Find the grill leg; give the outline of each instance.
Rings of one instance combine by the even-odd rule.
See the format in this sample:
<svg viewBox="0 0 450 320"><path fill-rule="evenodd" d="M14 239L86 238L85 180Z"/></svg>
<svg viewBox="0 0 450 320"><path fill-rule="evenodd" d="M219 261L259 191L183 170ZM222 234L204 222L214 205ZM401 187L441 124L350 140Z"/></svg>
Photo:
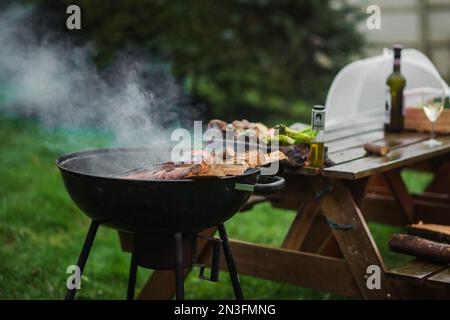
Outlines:
<svg viewBox="0 0 450 320"><path fill-rule="evenodd" d="M183 264L183 253L182 238L182 234L180 233L176 233L174 234L175 244L175 254L176 252L175 261L175 272L176 294L176 299L179 300L184 300L184 287Z"/></svg>
<svg viewBox="0 0 450 320"><path fill-rule="evenodd" d="M132 300L134 299L135 291L136 280L137 270L137 266L134 253L132 251L131 257L128 286L127 295L127 300Z"/></svg>
<svg viewBox="0 0 450 320"><path fill-rule="evenodd" d="M236 300L242 300L244 299L241 287L239 278L230 246L228 236L224 224L220 224L217 226L219 233L220 237L222 240L224 253L228 269L232 284Z"/></svg>
<svg viewBox="0 0 450 320"><path fill-rule="evenodd" d="M92 220L87 234L80 254L78 259L77 266L79 267L80 271L80 277L82 274L85 266L91 249L93 243L100 223L96 220ZM65 300L73 300L75 296L76 291L75 287L74 289L68 289L65 296Z"/></svg>

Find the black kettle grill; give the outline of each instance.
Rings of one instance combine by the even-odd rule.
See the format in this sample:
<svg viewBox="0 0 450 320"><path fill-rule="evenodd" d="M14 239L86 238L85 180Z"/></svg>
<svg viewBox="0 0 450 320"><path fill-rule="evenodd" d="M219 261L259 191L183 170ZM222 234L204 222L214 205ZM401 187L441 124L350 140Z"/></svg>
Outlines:
<svg viewBox="0 0 450 320"><path fill-rule="evenodd" d="M237 213L248 200L252 193L267 194L281 190L284 186L284 179L276 176L260 176L260 168L249 169L242 175L198 179L158 180L132 180L121 177L122 173L136 167L154 151L146 148L113 148L86 151L65 155L59 158L56 163L61 172L64 184L71 198L82 211L92 219L90 227L77 263L82 273L98 228L102 225L133 234L133 247L127 298L132 299L134 295L137 266L155 269L175 270L177 299L184 299L183 268L197 265L196 241L198 233L208 228L217 226L220 238L209 238L213 243L213 257L210 280L218 281L220 258L220 247L223 248L235 295L238 300L243 298L225 227L223 223ZM73 299L77 289L69 289L65 299ZM201 278L205 278L203 271L205 266L201 266Z"/></svg>

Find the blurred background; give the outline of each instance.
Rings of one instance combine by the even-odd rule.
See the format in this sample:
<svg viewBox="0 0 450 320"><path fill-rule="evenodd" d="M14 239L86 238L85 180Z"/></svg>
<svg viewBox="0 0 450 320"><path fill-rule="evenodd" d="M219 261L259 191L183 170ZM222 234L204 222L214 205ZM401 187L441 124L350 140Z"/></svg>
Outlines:
<svg viewBox="0 0 450 320"><path fill-rule="evenodd" d="M450 79L450 0L405 0L395 1L381 0L251 1L230 1L219 3L198 0L188 1L115 1L113 5L107 1L85 1L35 0L49 8L44 21L55 30L65 31L65 15L61 14L68 4L77 3L83 10L83 29L76 32L80 41L93 41L97 50L95 60L100 69L113 61L121 50L140 50L171 65L171 72L180 81L191 97L193 103L206 106L203 113L205 118L219 117L228 120L245 117L266 120L305 119L311 104L324 102L328 88L337 72L346 64L356 58L380 54L383 48L399 42L406 47L417 48L431 58L444 78ZM365 24L369 14L365 11L369 5L378 5L381 10L381 30L369 30ZM54 20L48 19L51 11ZM74 37L73 31L66 36Z"/></svg>
<svg viewBox="0 0 450 320"><path fill-rule="evenodd" d="M66 267L76 261L89 222L68 198L54 164L55 159L63 153L89 148L126 144L137 136L145 136L157 143L166 129L194 119L222 118L227 121L244 118L265 124L308 122L311 105L324 103L328 88L337 72L349 62L363 57L380 54L382 48L398 43L419 49L431 58L446 81L450 79L450 0L372 0L282 0L179 1L149 0L48 0L14 1L2 0L0 4L0 201L0 299L61 299L65 291ZM123 299L126 289L129 257L120 251L117 235L113 230L101 229L87 266L80 298L91 299ZM231 237L278 246L294 216L290 211L274 209L262 203L248 213L239 215L227 224ZM241 281L248 298L322 299L343 298L327 293L246 277ZM232 298L232 292L225 274L219 284L202 283L191 273L187 283L187 298ZM370 224L375 238L389 265L395 265L407 258L387 251L387 238L396 228ZM82 15L82 29L70 31L66 29L66 7L72 4L80 5ZM380 5L382 30L370 30L366 28L367 7L372 4ZM406 172L404 176L411 190L422 191L432 176ZM143 285L151 271L139 270L138 288Z"/></svg>
<svg viewBox="0 0 450 320"><path fill-rule="evenodd" d="M382 48L392 46L392 43L398 42L409 48L415 48L421 51L433 61L443 78L449 81L450 77L450 0L399 0L395 1L383 0L352 0L348 2L362 8L366 8L370 5L379 5L382 15L382 29L378 30L368 30L364 24L359 24L358 28L365 37L367 41L364 47L364 55L372 56L380 53Z"/></svg>

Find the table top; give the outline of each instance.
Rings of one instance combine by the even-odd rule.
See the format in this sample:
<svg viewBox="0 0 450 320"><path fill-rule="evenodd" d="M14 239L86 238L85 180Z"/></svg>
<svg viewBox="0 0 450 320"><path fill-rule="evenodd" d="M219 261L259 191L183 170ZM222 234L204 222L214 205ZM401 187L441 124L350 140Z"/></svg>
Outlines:
<svg viewBox="0 0 450 320"><path fill-rule="evenodd" d="M365 122L360 124L350 125L325 132L325 144L328 149L328 156L336 165L324 169L320 172L315 168L306 167L300 168L290 168L285 170L291 173L296 173L304 175L316 175L321 173L324 176L328 177L354 180L370 176L376 173L384 172L393 169L438 156L446 153L450 153L450 135L438 135L437 140L442 142L442 146L430 147L422 143L430 138L430 134L411 131L407 131L400 133L385 133L383 129L383 124L376 122ZM385 156L370 155L364 150L363 145L368 142L372 142L381 145L389 146L391 151Z"/></svg>

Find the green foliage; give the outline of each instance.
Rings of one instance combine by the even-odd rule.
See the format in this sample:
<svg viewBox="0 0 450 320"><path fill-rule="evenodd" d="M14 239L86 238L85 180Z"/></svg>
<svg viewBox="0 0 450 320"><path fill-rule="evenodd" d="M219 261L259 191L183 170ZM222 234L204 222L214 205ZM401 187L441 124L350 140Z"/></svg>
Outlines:
<svg viewBox="0 0 450 320"><path fill-rule="evenodd" d="M281 119L291 120L307 119L311 103L323 103L331 80L352 54L358 53L363 43L362 37L354 28L361 16L356 9L345 4L338 5L332 0L232 0L226 1L182 0L117 0L113 1L99 0L33 0L45 4L53 10L59 5L63 11L66 4L78 4L82 9L82 32L96 43L98 50L97 60L100 66L111 62L118 50L131 47L144 48L150 53L173 62L173 71L176 76L185 80L186 87L198 102L208 105L207 117L220 117L230 121L236 118L248 118L255 121Z"/></svg>

